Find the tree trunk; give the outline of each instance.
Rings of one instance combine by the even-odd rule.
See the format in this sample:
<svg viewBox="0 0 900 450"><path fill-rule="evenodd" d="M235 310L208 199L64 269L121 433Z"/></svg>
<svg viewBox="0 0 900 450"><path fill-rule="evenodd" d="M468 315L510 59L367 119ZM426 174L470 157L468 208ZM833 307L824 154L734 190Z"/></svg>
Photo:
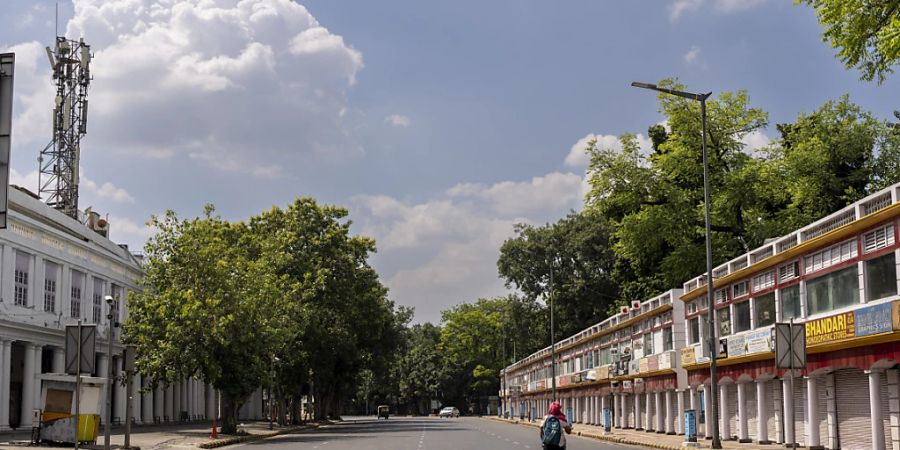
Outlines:
<svg viewBox="0 0 900 450"><path fill-rule="evenodd" d="M235 434L237 431L237 413L240 406L237 399L234 398L225 392L222 392L222 415L221 434Z"/></svg>

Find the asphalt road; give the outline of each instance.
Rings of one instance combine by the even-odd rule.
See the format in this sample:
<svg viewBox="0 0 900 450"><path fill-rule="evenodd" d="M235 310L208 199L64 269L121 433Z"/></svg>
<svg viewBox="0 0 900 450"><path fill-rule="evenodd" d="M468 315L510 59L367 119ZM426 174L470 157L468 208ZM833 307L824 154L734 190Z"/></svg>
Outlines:
<svg viewBox="0 0 900 450"><path fill-rule="evenodd" d="M292 449L315 450L450 450L473 449L508 450L541 450L537 428L502 423L476 418L440 419L436 418L405 418L393 417L388 420L377 420L373 418L350 418L339 424L322 427L314 431L285 435L240 446L245 450L283 450ZM631 448L573 436L568 436L568 450L621 449Z"/></svg>

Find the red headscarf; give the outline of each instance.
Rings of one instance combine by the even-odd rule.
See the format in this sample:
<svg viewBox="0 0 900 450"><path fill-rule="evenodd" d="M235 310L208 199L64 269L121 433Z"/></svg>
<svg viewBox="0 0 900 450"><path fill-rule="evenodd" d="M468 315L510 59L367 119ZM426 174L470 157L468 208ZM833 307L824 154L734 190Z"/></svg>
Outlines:
<svg viewBox="0 0 900 450"><path fill-rule="evenodd" d="M560 403L556 402L551 402L548 412L548 415L556 416L559 421L565 421L566 419L565 415L562 412L562 408Z"/></svg>

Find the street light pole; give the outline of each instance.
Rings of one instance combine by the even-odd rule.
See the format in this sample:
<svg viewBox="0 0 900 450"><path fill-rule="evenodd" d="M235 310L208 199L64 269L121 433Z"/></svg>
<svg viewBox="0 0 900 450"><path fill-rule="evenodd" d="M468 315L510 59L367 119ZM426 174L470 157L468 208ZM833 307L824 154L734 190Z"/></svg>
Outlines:
<svg viewBox="0 0 900 450"><path fill-rule="evenodd" d="M652 90L693 100L699 101L701 108L702 136L702 151L704 178L704 204L706 261L707 269L707 294L709 334L710 380L711 420L707 420L707 425L712 427L712 438L711 447L715 449L722 449L719 433L718 419L719 415L717 369L718 344L717 331L715 327L715 318L712 258L710 189L709 184L709 167L707 145L707 124L706 101L712 93L693 93L658 87L656 84L636 82L630 84L635 87Z"/></svg>
<svg viewBox="0 0 900 450"><path fill-rule="evenodd" d="M555 346L555 327L554 304L553 297L554 299L553 270L553 262L551 262L549 270L550 277L549 278L549 286L550 290L549 295L550 321L551 354L551 372L552 394L552 400L557 401L556 369Z"/></svg>

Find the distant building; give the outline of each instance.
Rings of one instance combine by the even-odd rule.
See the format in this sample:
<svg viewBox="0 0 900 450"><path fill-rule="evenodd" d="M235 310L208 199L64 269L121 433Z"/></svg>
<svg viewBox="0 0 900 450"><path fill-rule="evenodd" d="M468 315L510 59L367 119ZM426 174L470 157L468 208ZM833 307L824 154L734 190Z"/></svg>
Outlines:
<svg viewBox="0 0 900 450"><path fill-rule="evenodd" d="M715 314L719 337L718 372L721 437L742 442L787 443L794 441L809 448L900 448L900 337L900 276L900 183L868 197L821 220L779 238L714 269ZM575 423L602 424L604 409L608 409L615 427L683 435L683 410L694 409L699 414L701 436L709 437L709 353L705 347L708 310L706 276L700 276L686 282L682 288L636 304L582 332L557 343L557 397ZM504 369L500 377L504 413L520 417L542 417L551 399L549 346ZM809 365L792 373L775 367L773 325L792 320L805 326Z"/></svg>

